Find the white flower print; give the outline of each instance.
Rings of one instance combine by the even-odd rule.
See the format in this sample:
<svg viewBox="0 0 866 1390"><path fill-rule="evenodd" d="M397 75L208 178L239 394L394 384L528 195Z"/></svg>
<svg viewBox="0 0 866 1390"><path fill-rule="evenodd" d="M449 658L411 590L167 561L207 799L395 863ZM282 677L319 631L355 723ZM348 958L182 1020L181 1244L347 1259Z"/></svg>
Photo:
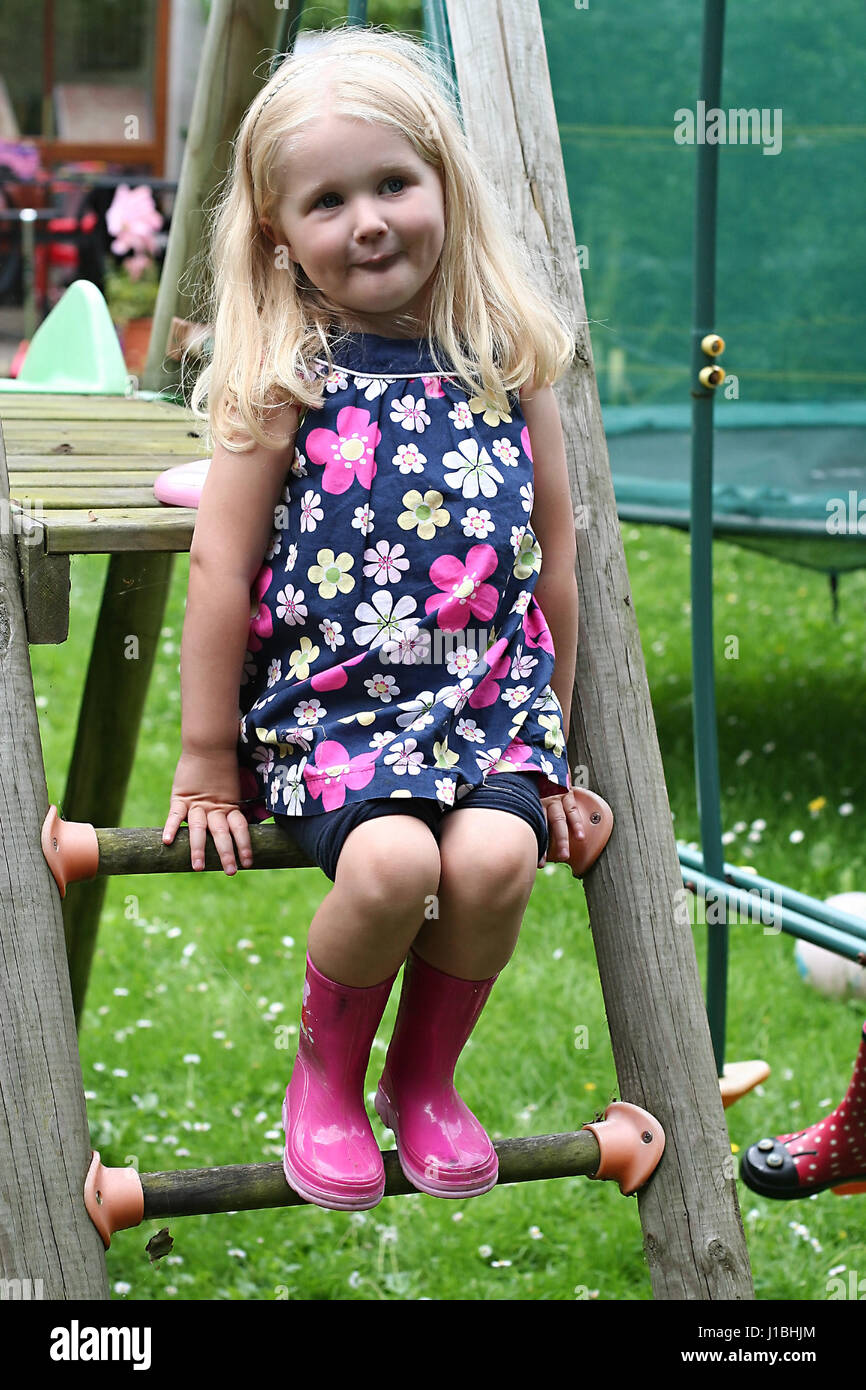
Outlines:
<svg viewBox="0 0 866 1390"><path fill-rule="evenodd" d="M532 671L538 663L536 658L532 657L525 653L522 644L518 643L511 666L510 677L515 680L521 680L530 676Z"/></svg>
<svg viewBox="0 0 866 1390"><path fill-rule="evenodd" d="M491 446L493 454L504 466L511 467L518 465L519 457L519 449L506 437L495 440Z"/></svg>
<svg viewBox="0 0 866 1390"><path fill-rule="evenodd" d="M495 766L502 756L502 749L497 748L484 751L476 757L476 763L485 778Z"/></svg>
<svg viewBox="0 0 866 1390"><path fill-rule="evenodd" d="M521 486L520 491L523 509L531 515L534 503L534 491L532 483L526 483Z"/></svg>
<svg viewBox="0 0 866 1390"><path fill-rule="evenodd" d="M275 776L271 784L271 806L276 809L281 799L287 814L300 816L306 796L303 773L308 760L305 756L298 765L280 767L281 776Z"/></svg>
<svg viewBox="0 0 866 1390"><path fill-rule="evenodd" d="M420 731L429 724L434 723L434 717L430 711L435 701L435 697L432 691L424 691L414 700L400 703L399 708L405 712L397 717L397 724L404 728Z"/></svg>
<svg viewBox="0 0 866 1390"><path fill-rule="evenodd" d="M307 477L307 458L300 451L296 450L291 467L291 471L294 476L303 477Z"/></svg>
<svg viewBox="0 0 866 1390"><path fill-rule="evenodd" d="M323 519L324 513L320 505L321 498L319 493L311 489L306 492L301 500L300 506L301 510L301 532L311 532L315 530L317 523Z"/></svg>
<svg viewBox="0 0 866 1390"><path fill-rule="evenodd" d="M426 396L415 397L411 393L407 393L401 400L392 402L390 418L392 422L399 424L406 430L422 433L430 421L430 416L426 411Z"/></svg>
<svg viewBox="0 0 866 1390"><path fill-rule="evenodd" d="M366 679L364 683L370 697L379 699L383 703L390 703L393 697L400 694L400 689L396 684L394 676L389 674L385 675L377 672L370 678Z"/></svg>
<svg viewBox="0 0 866 1390"><path fill-rule="evenodd" d="M484 539L496 528L490 516L490 512L485 509L480 510L471 506L461 521L464 535L471 538Z"/></svg>
<svg viewBox="0 0 866 1390"><path fill-rule="evenodd" d="M485 735L483 731L474 719L460 719L457 723L455 732L469 742L482 743L485 741Z"/></svg>
<svg viewBox="0 0 866 1390"><path fill-rule="evenodd" d="M269 561L281 552L282 544L282 538L278 530L273 536L265 552L264 558Z"/></svg>
<svg viewBox="0 0 866 1390"><path fill-rule="evenodd" d="M373 524L375 513L371 510L369 501L362 506L356 508L354 512L352 523L352 527L360 530L362 534L366 536L374 529Z"/></svg>
<svg viewBox="0 0 866 1390"><path fill-rule="evenodd" d="M373 749L384 747L394 739L397 735L395 730L384 730L375 732L369 741L369 747Z"/></svg>
<svg viewBox="0 0 866 1390"><path fill-rule="evenodd" d="M330 373L322 372L325 377L325 384L324 389L331 394L344 390L348 387L348 374L337 366Z"/></svg>
<svg viewBox="0 0 866 1390"><path fill-rule="evenodd" d="M524 685L520 685L503 691L502 696L503 700L508 704L509 708L515 709L525 702L529 698L532 693L531 687Z"/></svg>
<svg viewBox="0 0 866 1390"><path fill-rule="evenodd" d="M284 573L290 573L294 568L297 560L298 552L298 547L296 543L292 542L289 546L287 552Z"/></svg>
<svg viewBox="0 0 866 1390"><path fill-rule="evenodd" d="M381 650L382 658L392 664L409 665L426 664L430 661L431 637L428 631L413 625L403 630L399 639L389 640L384 643Z"/></svg>
<svg viewBox="0 0 866 1390"><path fill-rule="evenodd" d="M438 801L443 805L449 807L453 807L456 785L453 779L449 778L444 778L436 781L435 786Z"/></svg>
<svg viewBox="0 0 866 1390"><path fill-rule="evenodd" d="M319 625L320 630L323 634L326 645L333 651L336 651L337 647L345 644L345 638L342 634L342 624L334 620L326 619Z"/></svg>
<svg viewBox="0 0 866 1390"><path fill-rule="evenodd" d="M528 590L522 590L512 606L510 612L523 615L528 609L532 596L532 591Z"/></svg>
<svg viewBox="0 0 866 1390"><path fill-rule="evenodd" d="M472 680L467 677L454 686L445 687L437 693L436 701L444 703L447 707L453 709L455 713L459 713L462 709L472 691Z"/></svg>
<svg viewBox="0 0 866 1390"><path fill-rule="evenodd" d="M410 595L404 595L394 604L392 594L386 588L374 591L372 603L361 603L356 607L354 617L364 625L354 629L352 636L358 646L369 646L373 649L380 647L387 641L398 641L407 629L417 625L417 620L411 616L417 608L416 599Z"/></svg>
<svg viewBox="0 0 866 1390"><path fill-rule="evenodd" d="M392 544L384 538L377 543L375 549L365 549L364 558L368 563L363 566L364 577L374 578L381 584L398 582L409 568L409 561L405 557L405 546L401 543Z"/></svg>
<svg viewBox="0 0 866 1390"><path fill-rule="evenodd" d="M460 401L455 403L453 408L449 413L448 418L457 429L471 429L473 425L473 416L467 401Z"/></svg>
<svg viewBox="0 0 866 1390"><path fill-rule="evenodd" d="M356 388L363 395L366 400L373 400L385 393L388 387L397 378L380 376L370 377L356 375L354 379Z"/></svg>
<svg viewBox="0 0 866 1390"><path fill-rule="evenodd" d="M427 460L426 456L420 453L417 445L413 443L399 445L396 453L391 462L400 469L401 474L419 473L423 471L423 467Z"/></svg>
<svg viewBox="0 0 866 1390"><path fill-rule="evenodd" d="M478 654L476 650L465 645L462 645L447 653L447 669L450 674L462 677L472 671L478 662Z"/></svg>
<svg viewBox="0 0 866 1390"><path fill-rule="evenodd" d="M306 725L311 726L316 724L328 713L316 697L300 702L294 709L293 714L298 720L300 725Z"/></svg>
<svg viewBox="0 0 866 1390"><path fill-rule="evenodd" d="M293 585L288 585L276 595L275 612L277 617L283 619L288 625L296 625L304 622L308 614L307 608L304 602L304 594L302 590L296 590Z"/></svg>
<svg viewBox="0 0 866 1390"><path fill-rule="evenodd" d="M269 688L276 684L281 678L281 662L279 658L274 658L269 664L267 674L267 683Z"/></svg>
<svg viewBox="0 0 866 1390"><path fill-rule="evenodd" d="M417 751L417 740L408 737L393 744L390 751L384 757L385 763L391 766L393 772L397 775L418 775L425 765L423 751Z"/></svg>
<svg viewBox="0 0 866 1390"><path fill-rule="evenodd" d="M253 756L253 761L258 764L257 771L266 781L275 766L274 754L272 749L259 746L255 750Z"/></svg>
<svg viewBox="0 0 866 1390"><path fill-rule="evenodd" d="M503 476L495 466L485 448L474 437L459 442L458 451L450 451L443 456L443 465L454 470L445 474L445 480L451 487L461 487L464 497L475 498L480 493L487 497L494 497L498 491L498 485L504 482Z"/></svg>

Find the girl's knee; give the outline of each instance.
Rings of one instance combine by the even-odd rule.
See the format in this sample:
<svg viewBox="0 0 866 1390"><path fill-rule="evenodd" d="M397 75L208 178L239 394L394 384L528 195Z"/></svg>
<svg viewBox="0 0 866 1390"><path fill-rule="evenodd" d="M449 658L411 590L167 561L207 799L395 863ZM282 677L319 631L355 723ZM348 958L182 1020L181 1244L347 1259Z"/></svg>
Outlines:
<svg viewBox="0 0 866 1390"><path fill-rule="evenodd" d="M347 837L339 855L334 885L349 893L358 911L371 910L391 916L423 910L425 899L437 891L441 868L438 844L432 830L420 818L406 815L378 817L356 826Z"/></svg>
<svg viewBox="0 0 866 1390"><path fill-rule="evenodd" d="M468 908L494 915L525 906L535 881L539 856L538 843L533 828L520 817L483 808L467 808L444 825L440 845L441 891L459 899ZM494 826L491 816L499 818Z"/></svg>

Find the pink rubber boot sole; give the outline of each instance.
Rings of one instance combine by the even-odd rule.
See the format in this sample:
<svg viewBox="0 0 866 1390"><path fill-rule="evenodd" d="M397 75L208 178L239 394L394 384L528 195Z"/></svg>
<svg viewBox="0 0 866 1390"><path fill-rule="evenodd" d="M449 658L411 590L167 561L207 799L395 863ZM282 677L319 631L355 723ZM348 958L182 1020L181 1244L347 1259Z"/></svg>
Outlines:
<svg viewBox="0 0 866 1390"><path fill-rule="evenodd" d="M464 1161L459 1174L450 1181L436 1176L447 1170L435 1155L431 1155L425 1164L415 1160L405 1144L401 1144L399 1119L380 1083L373 1104L383 1124L394 1132L401 1169L408 1180L424 1194L447 1199L469 1198L482 1195L496 1185L498 1178L498 1159L493 1147L479 1123L455 1092L454 1100L471 1121L478 1138L488 1139L489 1154L481 1159L477 1166L467 1169Z"/></svg>

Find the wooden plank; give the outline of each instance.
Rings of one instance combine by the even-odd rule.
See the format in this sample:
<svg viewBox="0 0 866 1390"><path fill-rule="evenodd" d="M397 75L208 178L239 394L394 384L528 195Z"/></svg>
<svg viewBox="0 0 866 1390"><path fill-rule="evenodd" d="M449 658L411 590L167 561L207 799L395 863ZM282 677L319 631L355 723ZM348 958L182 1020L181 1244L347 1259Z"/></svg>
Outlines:
<svg viewBox="0 0 866 1390"><path fill-rule="evenodd" d="M691 930L681 911L682 881L646 674L618 522L594 369L580 272L537 0L446 0L466 132L543 286L572 309L580 326L575 361L556 387L563 423L575 519L580 613L576 679L572 698L568 750L571 766L586 769L585 783L600 792L612 805L616 824L605 852L584 880L621 1097L650 1111L664 1127L668 1141L662 1162L638 1199L653 1292L657 1298L691 1300L754 1298L749 1262L736 1196L736 1183Z"/></svg>
<svg viewBox="0 0 866 1390"><path fill-rule="evenodd" d="M174 454L192 455L203 450L203 436L196 430L168 421L147 422L146 432L140 423L102 422L73 422L64 420L45 424L37 424L31 421L6 421L4 425L7 455L11 462L19 452L51 454L63 453L116 454L127 449L131 455Z"/></svg>
<svg viewBox="0 0 866 1390"><path fill-rule="evenodd" d="M92 1153L65 949L61 900L41 847L41 829L49 806L19 578L15 539L8 524L0 527L0 959L0 1218L0 1278L30 1281L46 1300L105 1300L109 1299L104 1247L83 1203L83 1189ZM8 479L0 429L0 511L8 515Z"/></svg>
<svg viewBox="0 0 866 1390"><path fill-rule="evenodd" d="M161 457L157 455L131 456L126 454L100 455L59 454L54 456L42 454L25 454L11 457L9 461L10 486L14 486L15 479L25 480L28 486L31 474L40 474L56 479L62 477L74 481L76 473L92 473L112 482L115 474L142 475L155 478L159 472L174 466L179 462L177 456L167 455ZM207 453L198 453L202 457L207 457Z"/></svg>
<svg viewBox="0 0 866 1390"><path fill-rule="evenodd" d="M159 643L175 560L171 553L143 554L139 546L134 554L113 554L108 566L96 628L98 639L92 647L63 802L64 816L74 821L96 824L108 818L113 825L120 820L134 760L141 719ZM81 1016L106 886L104 878L72 885L62 905L75 1017ZM105 730L111 728L110 754L106 756Z"/></svg>
<svg viewBox="0 0 866 1390"><path fill-rule="evenodd" d="M190 419L195 419L191 411L177 403L155 399L149 400L136 397L113 397L102 395L57 394L53 395L30 394L15 395L0 393L0 420L82 420L91 419L129 421L145 421L153 419L173 419L188 415Z"/></svg>
<svg viewBox="0 0 866 1390"><path fill-rule="evenodd" d="M54 511L50 515L50 524L46 524L46 546L48 554L82 554L119 553L138 550L182 552L188 550L191 543L197 512L191 509L162 506L155 508L123 508L101 512L73 510Z"/></svg>
<svg viewBox="0 0 866 1390"><path fill-rule="evenodd" d="M29 644L61 644L67 640L69 627L70 601L70 559L68 555L50 556L46 553L44 526L34 527L32 534L19 533L17 546L23 604Z"/></svg>
<svg viewBox="0 0 866 1390"><path fill-rule="evenodd" d="M129 486L107 486L104 479L94 478L88 485L51 483L36 493L32 486L20 491L10 486L11 498L23 507L28 504L49 511L65 509L79 509L85 512L90 508L96 511L115 508L161 508L165 506L153 494L153 479L144 477L139 483L132 482Z"/></svg>
<svg viewBox="0 0 866 1390"><path fill-rule="evenodd" d="M59 468L51 472L31 472L22 474L15 470L10 470L10 492L13 499L34 501L45 497L46 493L58 489L76 494L83 494L100 488L150 490L160 470L156 469L150 464L124 472L120 470L70 470Z"/></svg>

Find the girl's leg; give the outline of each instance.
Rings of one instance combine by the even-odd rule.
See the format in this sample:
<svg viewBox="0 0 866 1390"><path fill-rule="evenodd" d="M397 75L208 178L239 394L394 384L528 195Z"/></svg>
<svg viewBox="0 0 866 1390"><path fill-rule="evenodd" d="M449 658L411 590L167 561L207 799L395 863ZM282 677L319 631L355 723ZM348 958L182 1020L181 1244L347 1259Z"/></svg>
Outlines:
<svg viewBox="0 0 866 1390"><path fill-rule="evenodd" d="M537 869L539 842L531 825L515 814L486 807L464 807L446 817L440 835L441 873L437 915L425 921L408 956L396 1023L375 1102L380 1117L395 1132L402 1170L419 1190L440 1197L465 1198L488 1192L498 1178L498 1160L488 1135L453 1087L455 1065L486 1003L497 976L513 952Z"/></svg>
<svg viewBox="0 0 866 1390"><path fill-rule="evenodd" d="M439 876L439 858L435 835L425 823L410 815L389 815L358 823L347 835L337 860L334 887L316 914L310 930L298 1051L283 1108L283 1126L286 1136L283 1164L286 1180L306 1199L338 1210L362 1210L376 1205L384 1193L384 1165L364 1105L364 1085L370 1050L396 975L422 917L425 896L435 893Z"/></svg>
<svg viewBox="0 0 866 1390"><path fill-rule="evenodd" d="M510 812L488 808L458 807L443 819L439 844L441 871L437 901L438 914L427 918L413 941L414 950L433 967L464 979L483 980L499 973L509 961L517 942L525 910L536 878L539 849L534 829L528 822Z"/></svg>
<svg viewBox="0 0 866 1390"><path fill-rule="evenodd" d="M425 907L438 889L440 874L439 851L435 835L424 821L412 815L386 815L362 822L349 833L339 854L333 888L317 910L309 930L308 951L319 972L342 984L362 988L377 984L400 969L425 914Z"/></svg>

